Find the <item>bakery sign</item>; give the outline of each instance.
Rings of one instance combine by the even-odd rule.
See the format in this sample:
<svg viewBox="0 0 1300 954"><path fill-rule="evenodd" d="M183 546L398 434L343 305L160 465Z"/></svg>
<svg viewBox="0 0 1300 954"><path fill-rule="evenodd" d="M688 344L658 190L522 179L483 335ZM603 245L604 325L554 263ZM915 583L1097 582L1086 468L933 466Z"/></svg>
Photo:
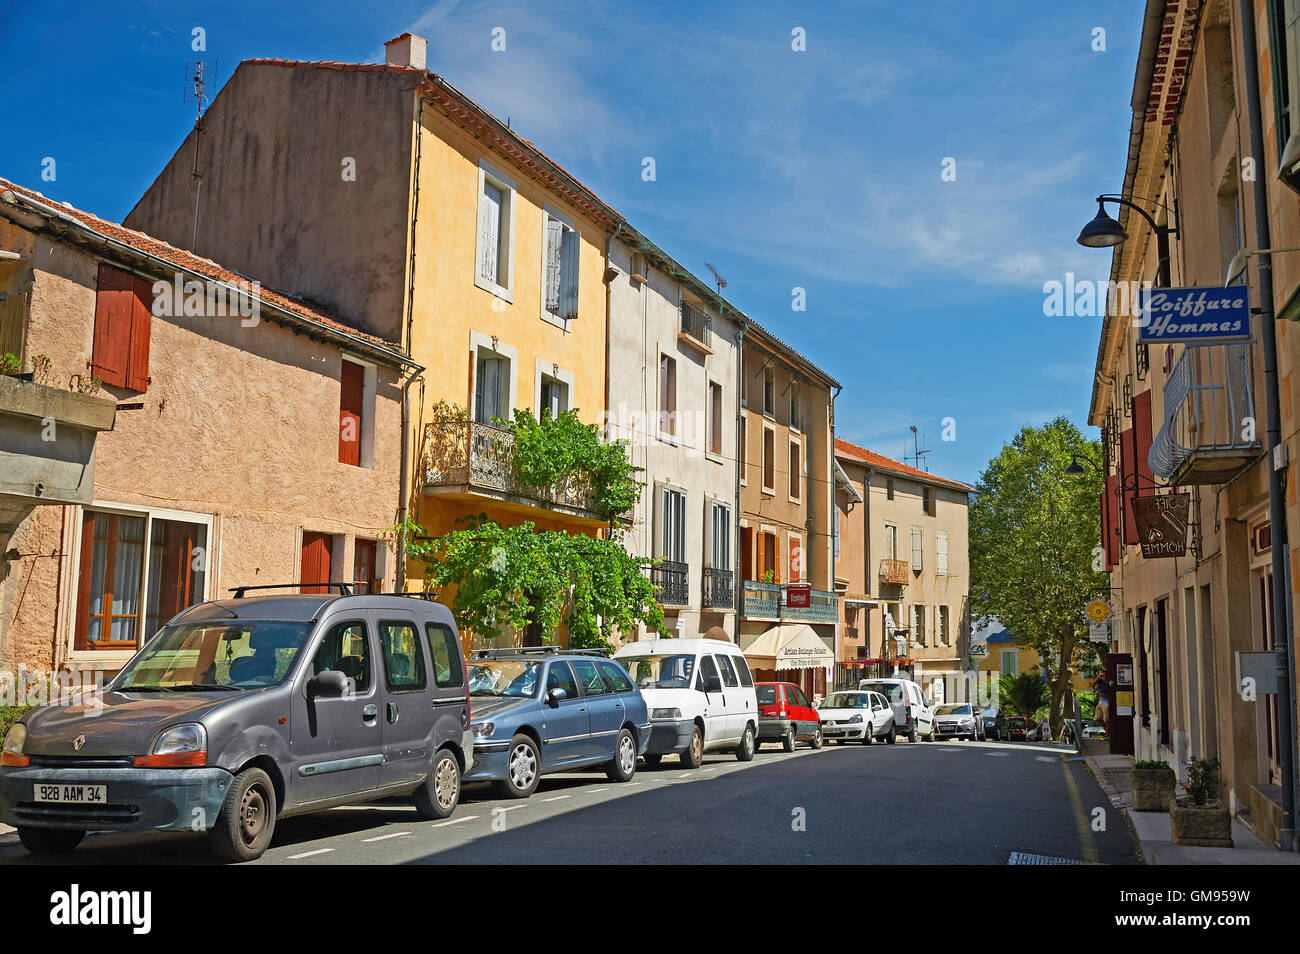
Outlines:
<svg viewBox="0 0 1300 954"><path fill-rule="evenodd" d="M1187 529L1190 504L1190 493L1181 493L1132 498L1132 502L1142 556L1147 559L1163 557L1180 557L1186 554Z"/></svg>

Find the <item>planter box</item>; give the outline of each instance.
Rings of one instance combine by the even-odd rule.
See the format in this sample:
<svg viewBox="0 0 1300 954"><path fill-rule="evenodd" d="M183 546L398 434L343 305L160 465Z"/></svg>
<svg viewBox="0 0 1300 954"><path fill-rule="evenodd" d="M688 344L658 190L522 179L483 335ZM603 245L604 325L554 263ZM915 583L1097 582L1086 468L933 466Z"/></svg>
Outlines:
<svg viewBox="0 0 1300 954"><path fill-rule="evenodd" d="M1198 808L1173 805L1170 809L1173 843L1181 845L1230 848L1234 846L1231 833L1231 815L1227 809L1216 807Z"/></svg>
<svg viewBox="0 0 1300 954"><path fill-rule="evenodd" d="M1169 811L1173 799L1176 779L1174 771L1168 768L1161 769L1136 768L1132 769L1132 786L1133 808L1138 811Z"/></svg>

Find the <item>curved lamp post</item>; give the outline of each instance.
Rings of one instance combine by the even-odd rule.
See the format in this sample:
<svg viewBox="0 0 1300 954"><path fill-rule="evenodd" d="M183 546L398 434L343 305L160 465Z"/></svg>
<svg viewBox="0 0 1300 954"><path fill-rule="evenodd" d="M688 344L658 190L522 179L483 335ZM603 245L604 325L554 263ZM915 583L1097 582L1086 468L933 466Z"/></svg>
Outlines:
<svg viewBox="0 0 1300 954"><path fill-rule="evenodd" d="M1166 209L1176 224L1169 226L1161 226L1156 223L1150 214L1128 198L1118 195L1103 194L1097 197L1098 207L1098 214L1082 228L1077 239L1078 244L1088 247L1100 248L1117 246L1127 239L1128 235L1118 221L1106 213L1104 205L1108 202L1132 208L1144 218L1157 235L1178 236L1176 206L1173 210L1153 199L1144 200Z"/></svg>

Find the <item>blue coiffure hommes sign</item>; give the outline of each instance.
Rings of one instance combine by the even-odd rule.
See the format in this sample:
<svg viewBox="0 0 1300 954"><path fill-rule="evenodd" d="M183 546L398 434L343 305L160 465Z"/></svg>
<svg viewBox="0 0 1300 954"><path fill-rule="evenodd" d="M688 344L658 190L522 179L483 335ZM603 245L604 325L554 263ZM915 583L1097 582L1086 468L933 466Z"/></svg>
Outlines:
<svg viewBox="0 0 1300 954"><path fill-rule="evenodd" d="M1224 342L1250 338L1249 299L1247 286L1240 285L1231 287L1181 288L1145 288L1139 291L1134 322L1140 328L1140 340L1144 342Z"/></svg>

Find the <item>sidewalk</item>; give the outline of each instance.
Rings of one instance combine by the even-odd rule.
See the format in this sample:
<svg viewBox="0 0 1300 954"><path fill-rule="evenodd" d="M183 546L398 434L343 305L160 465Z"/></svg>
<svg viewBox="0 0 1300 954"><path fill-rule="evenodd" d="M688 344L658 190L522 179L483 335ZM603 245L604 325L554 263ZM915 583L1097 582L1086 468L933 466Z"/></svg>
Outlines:
<svg viewBox="0 0 1300 954"><path fill-rule="evenodd" d="M1232 824L1233 849L1174 845L1171 836L1171 821L1168 812L1137 812L1132 809L1131 769L1134 761L1131 756L1109 754L1107 742L1085 741L1084 761L1094 777L1115 808L1122 809L1127 817L1139 842L1140 850L1147 864L1154 865L1300 865L1300 855L1280 852L1262 842L1244 825L1234 818Z"/></svg>

